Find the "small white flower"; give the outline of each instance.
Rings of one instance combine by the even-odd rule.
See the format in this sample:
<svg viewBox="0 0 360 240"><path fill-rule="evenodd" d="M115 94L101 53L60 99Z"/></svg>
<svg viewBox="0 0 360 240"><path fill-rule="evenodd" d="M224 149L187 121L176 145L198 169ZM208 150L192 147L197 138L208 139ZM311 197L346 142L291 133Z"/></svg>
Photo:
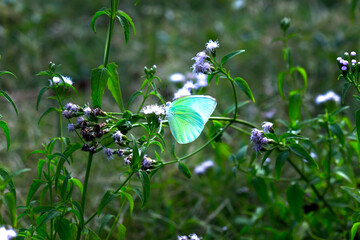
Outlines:
<svg viewBox="0 0 360 240"><path fill-rule="evenodd" d="M264 133L269 133L273 131L273 123L269 122L263 122L262 127L264 131Z"/></svg>
<svg viewBox="0 0 360 240"><path fill-rule="evenodd" d="M73 82L70 77L64 76L61 75L62 79L56 76L52 78L54 79L50 80L49 78L50 85L49 85L50 87L54 85L52 84L56 85L59 85L63 83L64 80L65 84L72 85L73 85Z"/></svg>
<svg viewBox="0 0 360 240"><path fill-rule="evenodd" d="M55 76L54 78L53 76L52 81L50 78L49 80L50 84L49 85L50 87L54 85L52 84L57 85L61 82L61 79L60 78Z"/></svg>
<svg viewBox="0 0 360 240"><path fill-rule="evenodd" d="M340 102L340 98L337 94L332 91L327 92L325 95L318 95L315 101L318 105L319 104L332 100L336 102L336 103Z"/></svg>
<svg viewBox="0 0 360 240"><path fill-rule="evenodd" d="M195 88L195 86L193 82L192 81L188 81L184 84L183 88L191 90L191 89Z"/></svg>
<svg viewBox="0 0 360 240"><path fill-rule="evenodd" d="M174 95L173 101L174 100L182 97L191 95L191 93L189 89L184 88L180 88Z"/></svg>
<svg viewBox="0 0 360 240"><path fill-rule="evenodd" d="M185 76L183 74L179 73L175 73L171 75L170 76L169 78L171 82L180 82L185 81Z"/></svg>
<svg viewBox="0 0 360 240"><path fill-rule="evenodd" d="M198 237L197 234L194 233L189 235L190 240L198 240L202 239Z"/></svg>
<svg viewBox="0 0 360 240"><path fill-rule="evenodd" d="M215 165L213 161L211 160L206 160L196 167L195 166L194 173L200 175L200 174L204 174L208 168L210 168L214 166Z"/></svg>
<svg viewBox="0 0 360 240"><path fill-rule="evenodd" d="M3 240L8 240L16 236L17 235L15 231L12 229L7 230L6 228L2 226L0 229L0 239Z"/></svg>
<svg viewBox="0 0 360 240"><path fill-rule="evenodd" d="M209 53L210 52L214 53L215 49L219 47L219 43L220 42L216 41L209 40L206 44L206 49Z"/></svg>
<svg viewBox="0 0 360 240"><path fill-rule="evenodd" d="M208 86L207 78L208 76L206 74L200 73L196 75L197 82L195 84L195 88L204 87Z"/></svg>
<svg viewBox="0 0 360 240"><path fill-rule="evenodd" d="M73 82L71 78L66 76L63 76L63 79L65 83L69 85L73 85Z"/></svg>
<svg viewBox="0 0 360 240"><path fill-rule="evenodd" d="M178 240L188 240L188 237L184 235L185 236L178 236Z"/></svg>
<svg viewBox="0 0 360 240"><path fill-rule="evenodd" d="M155 104L153 105L149 105L143 108L142 111L145 115L151 114L155 113L154 114L158 116L165 115L165 108L162 106L160 106Z"/></svg>
<svg viewBox="0 0 360 240"><path fill-rule="evenodd" d="M318 156L313 152L311 152L310 155L312 158L316 158Z"/></svg>

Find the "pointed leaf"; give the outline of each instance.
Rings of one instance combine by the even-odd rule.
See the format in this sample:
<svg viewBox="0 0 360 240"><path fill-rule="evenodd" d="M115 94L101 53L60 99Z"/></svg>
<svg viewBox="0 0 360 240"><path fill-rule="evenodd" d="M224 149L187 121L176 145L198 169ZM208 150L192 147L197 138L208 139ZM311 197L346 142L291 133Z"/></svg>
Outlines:
<svg viewBox="0 0 360 240"><path fill-rule="evenodd" d="M113 199L117 198L120 194L121 193L113 193L112 191L108 190L103 197L101 201L97 210L98 217L100 215L102 211L108 203L110 203Z"/></svg>
<svg viewBox="0 0 360 240"><path fill-rule="evenodd" d="M122 112L124 112L124 108L123 103L121 90L118 73L117 70L118 66L114 63L110 63L109 65L108 63L107 69L109 70L110 76L107 83L108 88L112 94L112 95L116 102L119 108Z"/></svg>
<svg viewBox="0 0 360 240"><path fill-rule="evenodd" d="M34 180L30 187L29 192L27 196L26 206L27 205L28 207L32 198L36 192L44 182L41 180Z"/></svg>
<svg viewBox="0 0 360 240"><path fill-rule="evenodd" d="M352 197L359 203L360 203L360 191L357 189L349 187L343 186L339 187Z"/></svg>
<svg viewBox="0 0 360 240"><path fill-rule="evenodd" d="M51 88L47 86L45 87L44 87L41 89L37 98L36 109L38 111L39 104L41 100L44 93L49 89Z"/></svg>
<svg viewBox="0 0 360 240"><path fill-rule="evenodd" d="M122 191L120 192L122 196L123 196L128 200L130 208L130 216L131 218L132 214L134 206L134 201L131 195L128 193Z"/></svg>
<svg viewBox="0 0 360 240"><path fill-rule="evenodd" d="M329 127L332 133L338 138L340 143L341 143L342 147L344 147L345 143L345 138L343 132L338 124L334 123L334 124L329 125Z"/></svg>
<svg viewBox="0 0 360 240"><path fill-rule="evenodd" d="M276 160L275 168L276 174L276 179L279 180L281 175L282 170L286 160L288 158L289 152L287 151L283 151L282 153L281 151Z"/></svg>
<svg viewBox="0 0 360 240"><path fill-rule="evenodd" d="M17 115L18 115L18 111L16 106L15 104L9 95L5 92L0 90L0 94L12 105Z"/></svg>
<svg viewBox="0 0 360 240"><path fill-rule="evenodd" d="M253 102L255 102L255 100L251 91L246 81L240 77L238 77L234 79L235 83Z"/></svg>
<svg viewBox="0 0 360 240"><path fill-rule="evenodd" d="M305 149L304 147L299 144L290 144L289 146L291 151L297 155L303 158L308 161L308 163L312 166L313 166L317 169L319 169L318 164L316 162Z"/></svg>
<svg viewBox="0 0 360 240"><path fill-rule="evenodd" d="M298 184L294 184L289 187L286 192L287 200L288 201L290 210L294 217L297 222L300 222L302 217L302 212L303 198L304 192Z"/></svg>
<svg viewBox="0 0 360 240"><path fill-rule="evenodd" d="M93 104L94 107L98 107L101 108L102 104L102 98L109 78L111 74L109 73L108 69L102 65L97 68L93 69L91 73L91 97Z"/></svg>
<svg viewBox="0 0 360 240"><path fill-rule="evenodd" d="M351 238L349 239L354 240L357 232L360 225L360 222L356 222L358 223L354 223L351 229Z"/></svg>
<svg viewBox="0 0 360 240"><path fill-rule="evenodd" d="M38 125L39 125L43 117L50 113L55 111L58 112L58 109L53 107L51 107L47 109L41 116L38 121Z"/></svg>
<svg viewBox="0 0 360 240"><path fill-rule="evenodd" d="M262 202L266 203L270 200L269 199L268 191L266 183L263 178L258 177L254 177L252 180L252 183L259 198Z"/></svg>
<svg viewBox="0 0 360 240"><path fill-rule="evenodd" d="M103 10L100 10L96 12L93 17L91 21L91 27L94 33L96 33L95 24L96 21L98 17L100 17L102 15L107 14L107 11Z"/></svg>
<svg viewBox="0 0 360 240"><path fill-rule="evenodd" d="M129 23L127 19L124 16L120 15L116 15L116 16L124 30L125 41L127 45L128 44L129 38L129 34L130 32L129 27Z"/></svg>
<svg viewBox="0 0 360 240"><path fill-rule="evenodd" d="M144 171L139 171L139 174L143 188L143 194L144 200L143 198L142 208L144 208L147 203L148 200L150 195L150 179L148 173Z"/></svg>
<svg viewBox="0 0 360 240"><path fill-rule="evenodd" d="M6 122L1 120L0 123L0 127L3 131L5 135L7 143L7 151L9 150L10 144L10 132Z"/></svg>
<svg viewBox="0 0 360 240"><path fill-rule="evenodd" d="M239 50L232 52L224 56L221 60L221 66L222 66L228 62L229 60L238 55L246 51L244 50Z"/></svg>
<svg viewBox="0 0 360 240"><path fill-rule="evenodd" d="M118 240L125 240L126 230L127 230L125 226L123 224L119 224L118 231L119 229L119 233Z"/></svg>
<svg viewBox="0 0 360 240"><path fill-rule="evenodd" d="M189 169L184 163L180 162L179 161L178 166L179 170L188 178L190 179L192 176L192 175Z"/></svg>

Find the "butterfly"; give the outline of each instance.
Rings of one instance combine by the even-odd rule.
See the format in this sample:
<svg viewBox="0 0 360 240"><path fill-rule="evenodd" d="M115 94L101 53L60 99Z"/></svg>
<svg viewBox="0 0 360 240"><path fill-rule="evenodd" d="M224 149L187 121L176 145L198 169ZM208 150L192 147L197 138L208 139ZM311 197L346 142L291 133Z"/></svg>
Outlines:
<svg viewBox="0 0 360 240"><path fill-rule="evenodd" d="M202 95L192 95L179 98L172 102L168 102L166 105L166 114L171 132L175 139L179 144L184 144L189 143L197 139L203 130L206 123L209 119L215 108L217 104L216 99L210 96Z"/></svg>

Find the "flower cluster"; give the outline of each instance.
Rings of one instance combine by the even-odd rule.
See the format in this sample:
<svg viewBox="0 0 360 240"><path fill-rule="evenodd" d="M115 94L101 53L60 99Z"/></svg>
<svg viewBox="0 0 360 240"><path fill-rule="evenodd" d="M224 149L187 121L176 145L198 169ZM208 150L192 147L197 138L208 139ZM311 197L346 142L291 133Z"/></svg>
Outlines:
<svg viewBox="0 0 360 240"><path fill-rule="evenodd" d="M263 132L255 128L255 129L252 130L250 138L251 143L255 144L254 145L254 149L258 152L260 152L265 145L268 144L269 140L264 136Z"/></svg>
<svg viewBox="0 0 360 240"><path fill-rule="evenodd" d="M317 104L321 104L328 101L333 101L337 103L340 102L340 98L337 94L332 91L328 91L327 93L323 95L319 95L317 96L315 101Z"/></svg>
<svg viewBox="0 0 360 240"><path fill-rule="evenodd" d="M208 169L214 166L214 162L211 160L207 160L203 162L194 169L194 173L200 175L205 173L207 169Z"/></svg>
<svg viewBox="0 0 360 240"><path fill-rule="evenodd" d="M210 40L206 43L206 50L210 53L215 53L215 49L218 48L219 48L220 45L218 41L214 41Z"/></svg>
<svg viewBox="0 0 360 240"><path fill-rule="evenodd" d="M73 84L73 82L71 78L66 76L62 76L61 74L61 78L56 76L51 79L49 79L50 84L48 85L51 87L66 84L64 85L68 85L72 86Z"/></svg>
<svg viewBox="0 0 360 240"><path fill-rule="evenodd" d="M356 74L360 72L360 62L357 62L356 57L356 52L352 51L350 54L347 52L344 53L344 57L338 57L337 60L339 68L342 72L345 78L348 74Z"/></svg>
<svg viewBox="0 0 360 240"><path fill-rule="evenodd" d="M262 127L264 131L264 133L269 133L274 131L273 124L274 123L268 122L263 122L262 125Z"/></svg>
<svg viewBox="0 0 360 240"><path fill-rule="evenodd" d="M191 95L191 90L193 89L197 89L201 87L205 87L208 85L207 80L207 75L202 73L198 73L200 74L196 74L197 82L196 81L195 85L193 81L187 81L182 88L181 88L176 92L175 93L173 99L174 100L182 97Z"/></svg>
<svg viewBox="0 0 360 240"><path fill-rule="evenodd" d="M198 235L194 233L192 234L191 234L187 236L186 235L182 236L178 236L178 240L199 240L203 238L196 236Z"/></svg>
<svg viewBox="0 0 360 240"><path fill-rule="evenodd" d="M16 237L17 234L16 233L13 229L8 229L8 230L4 227L2 226L0 229L0 239L3 240L8 240L13 238Z"/></svg>
<svg viewBox="0 0 360 240"><path fill-rule="evenodd" d="M142 112L146 115L151 115L153 114L159 117L161 117L165 115L165 110L164 106L160 106L155 104L151 105L148 105L142 109Z"/></svg>
<svg viewBox="0 0 360 240"><path fill-rule="evenodd" d="M212 65L208 62L209 56L204 52L206 51L202 51L198 53L197 54L196 56L191 59L195 61L195 62L192 66L193 72L197 74L201 73L206 74L210 73Z"/></svg>

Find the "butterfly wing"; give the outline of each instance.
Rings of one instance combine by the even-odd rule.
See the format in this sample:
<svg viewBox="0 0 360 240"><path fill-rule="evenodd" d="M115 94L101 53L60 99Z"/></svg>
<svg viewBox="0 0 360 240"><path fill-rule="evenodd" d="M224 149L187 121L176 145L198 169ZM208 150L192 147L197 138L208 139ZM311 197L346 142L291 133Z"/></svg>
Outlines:
<svg viewBox="0 0 360 240"><path fill-rule="evenodd" d="M183 144L189 143L197 139L203 130L206 123L211 115L215 109L217 103L215 99L209 96L197 95L180 98L171 103L166 113L171 131L175 139L178 143Z"/></svg>

